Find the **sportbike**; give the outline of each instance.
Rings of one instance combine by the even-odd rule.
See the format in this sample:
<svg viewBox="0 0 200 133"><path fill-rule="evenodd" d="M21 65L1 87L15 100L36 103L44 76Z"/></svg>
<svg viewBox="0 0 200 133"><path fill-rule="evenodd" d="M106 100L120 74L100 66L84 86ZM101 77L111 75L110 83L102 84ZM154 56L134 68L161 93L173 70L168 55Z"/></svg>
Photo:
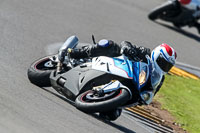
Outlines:
<svg viewBox="0 0 200 133"><path fill-rule="evenodd" d="M72 101L77 108L87 113L105 112L126 106L130 106L144 104L148 104L151 102L154 95L155 89L160 83L162 75L157 72L150 58L151 57L146 56L148 63L141 62L137 62L129 59L124 55L117 57L110 57L102 56L90 58L78 59L74 59L70 57L69 50L74 48L78 45L84 45L84 43L79 43L77 36L70 36L66 41L59 50L57 54L44 57L39 59L32 63L28 70L28 77L31 82L36 85L40 87L47 87L51 86L59 93L64 96L69 100ZM150 77L153 91L144 87L147 82Z"/></svg>
<svg viewBox="0 0 200 133"><path fill-rule="evenodd" d="M173 25L179 28L184 27L182 26L196 27L199 33L200 33L200 25L198 22L198 21L200 17L200 0L168 0L168 1L161 5L155 8L150 12L148 16L150 20L154 20L159 19L173 23Z"/></svg>

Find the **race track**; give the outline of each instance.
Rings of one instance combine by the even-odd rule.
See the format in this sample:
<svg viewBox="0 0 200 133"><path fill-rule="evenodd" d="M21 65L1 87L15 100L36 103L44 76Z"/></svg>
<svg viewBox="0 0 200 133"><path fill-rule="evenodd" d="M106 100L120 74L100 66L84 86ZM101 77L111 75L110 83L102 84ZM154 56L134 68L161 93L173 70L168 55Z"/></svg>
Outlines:
<svg viewBox="0 0 200 133"><path fill-rule="evenodd" d="M81 42L92 42L91 35L94 34L97 40L104 38L111 39L118 43L124 40L127 40L135 44L153 48L163 42L169 43L176 49L178 56L178 61L195 66L200 66L199 50L200 48L200 35L198 35L196 29L183 28L184 31L173 28L171 24L160 21L157 23L148 20L147 15L150 10L165 1L163 0L75 0L0 0L0 7L0 76L0 131L2 133L67 133L65 132L74 133L85 133L92 132L99 133L106 132L110 133L114 132L147 133L151 131L142 126L124 114L116 121L109 123L104 122L95 115L88 115L78 110L61 97L51 88L40 88L31 84L27 78L27 69L33 61L47 54L45 49L55 43L64 42L66 38L72 35L77 35Z"/></svg>

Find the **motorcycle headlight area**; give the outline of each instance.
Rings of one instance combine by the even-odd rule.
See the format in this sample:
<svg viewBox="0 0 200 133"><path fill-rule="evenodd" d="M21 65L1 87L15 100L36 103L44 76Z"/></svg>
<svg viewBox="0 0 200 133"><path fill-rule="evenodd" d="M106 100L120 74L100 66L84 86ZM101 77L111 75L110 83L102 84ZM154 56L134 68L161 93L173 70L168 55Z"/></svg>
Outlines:
<svg viewBox="0 0 200 133"><path fill-rule="evenodd" d="M145 83L146 79L146 72L143 70L142 70L139 75L139 84L141 85Z"/></svg>

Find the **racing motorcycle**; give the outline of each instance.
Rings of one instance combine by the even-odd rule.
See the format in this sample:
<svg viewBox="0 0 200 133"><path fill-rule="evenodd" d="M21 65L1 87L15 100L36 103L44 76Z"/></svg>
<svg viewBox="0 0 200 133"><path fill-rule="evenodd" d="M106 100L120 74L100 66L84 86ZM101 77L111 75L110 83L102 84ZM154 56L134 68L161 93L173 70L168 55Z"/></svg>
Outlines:
<svg viewBox="0 0 200 133"><path fill-rule="evenodd" d="M70 36L66 41L59 50L57 54L44 57L39 59L32 63L28 70L28 77L31 82L36 85L40 87L47 87L51 86L59 93L64 96L69 100L73 102L76 107L80 110L87 113L102 113L126 106L130 106L141 104L140 100L141 101L146 104L149 104L152 100L155 90L150 91L144 87L150 77L151 77L151 83L154 89L159 85L162 77L154 68L151 58L147 56L148 63L140 62L136 62L129 59L124 55L117 57L112 57L114 58L103 56L90 58L80 59L74 59L70 57L69 50L75 48L77 44L84 45L83 43L79 43L77 36Z"/></svg>
<svg viewBox="0 0 200 133"><path fill-rule="evenodd" d="M155 21L153 20L159 19L173 23L173 25L179 28L184 26L195 27L196 27L199 33L200 33L200 26L197 22L200 16L200 6L199 8L200 1L198 0L168 0L168 1L152 10L148 15L149 19Z"/></svg>

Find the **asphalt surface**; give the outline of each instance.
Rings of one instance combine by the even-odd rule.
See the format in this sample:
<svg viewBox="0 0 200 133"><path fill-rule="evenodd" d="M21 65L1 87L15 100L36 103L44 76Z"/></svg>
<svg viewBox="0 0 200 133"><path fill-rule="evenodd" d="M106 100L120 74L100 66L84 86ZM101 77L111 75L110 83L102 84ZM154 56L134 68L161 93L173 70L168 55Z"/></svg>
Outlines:
<svg viewBox="0 0 200 133"><path fill-rule="evenodd" d="M91 35L94 34L97 40L105 38L114 40L119 43L124 40L128 40L135 44L153 48L163 42L169 43L176 49L178 56L178 61L198 67L200 64L199 52L200 46L200 38L195 29L183 28L183 31L173 28L171 24L160 21L157 24L147 19L147 15L150 10L165 1L163 0L100 0L43 0L0 0L0 76L0 132L3 133L53 133L80 132L84 133L93 132L99 133L106 132L139 132L143 133L152 132L128 117L124 113L116 122L108 123L104 122L94 115L88 115L79 111L74 107L61 98L50 88L46 88L42 89L31 84L27 78L27 70L31 63L38 58L46 55L45 48L59 42L64 42L66 38L72 35L78 35L80 42L92 42Z"/></svg>

